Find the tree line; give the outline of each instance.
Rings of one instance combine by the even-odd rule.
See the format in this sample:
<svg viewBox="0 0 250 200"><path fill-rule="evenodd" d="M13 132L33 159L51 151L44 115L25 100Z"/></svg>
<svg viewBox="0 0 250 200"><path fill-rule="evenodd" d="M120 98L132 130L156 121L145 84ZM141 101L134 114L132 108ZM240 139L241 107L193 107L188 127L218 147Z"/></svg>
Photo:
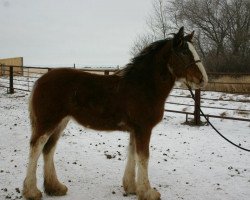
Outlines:
<svg viewBox="0 0 250 200"><path fill-rule="evenodd" d="M150 43L156 40L168 38L182 26L183 26L189 31L195 30L195 38L194 42L208 71L213 72L249 73L250 73L250 0L153 0L152 3L153 8L147 19L146 18L147 30L145 34L138 35L131 50L132 55L135 55Z"/></svg>

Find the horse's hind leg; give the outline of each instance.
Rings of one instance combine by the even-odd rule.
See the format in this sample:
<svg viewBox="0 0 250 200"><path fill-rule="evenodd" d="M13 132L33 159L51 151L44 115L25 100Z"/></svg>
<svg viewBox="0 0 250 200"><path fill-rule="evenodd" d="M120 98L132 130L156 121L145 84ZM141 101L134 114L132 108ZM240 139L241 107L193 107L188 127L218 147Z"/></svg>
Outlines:
<svg viewBox="0 0 250 200"><path fill-rule="evenodd" d="M131 132L130 134L130 138L128 150L128 157L126 166L123 178L123 186L126 194L136 194L135 176L135 144L134 133Z"/></svg>
<svg viewBox="0 0 250 200"><path fill-rule="evenodd" d="M54 164L54 159L53 159L56 146L58 140L62 132L66 126L69 120L66 118L61 121L61 122L51 133L51 135L49 139L45 145L43 150L44 164L44 184L45 192L49 195L61 196L66 194L68 190L66 186L59 182L56 172Z"/></svg>
<svg viewBox="0 0 250 200"><path fill-rule="evenodd" d="M23 184L23 195L26 199L33 200L40 200L42 196L42 193L38 190L37 185L36 173L37 167L37 162L40 155L44 146L46 143L49 137L47 134L38 137L34 137L35 134L33 133L32 143L31 141L30 146L29 160L27 170L27 174Z"/></svg>

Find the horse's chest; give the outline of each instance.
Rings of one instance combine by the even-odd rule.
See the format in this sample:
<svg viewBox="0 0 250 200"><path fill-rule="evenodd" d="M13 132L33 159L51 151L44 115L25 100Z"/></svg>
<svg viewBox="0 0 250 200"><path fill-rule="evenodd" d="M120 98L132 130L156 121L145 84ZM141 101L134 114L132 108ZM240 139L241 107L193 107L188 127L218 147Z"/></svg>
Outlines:
<svg viewBox="0 0 250 200"><path fill-rule="evenodd" d="M163 116L164 110L164 106L156 104L136 104L134 105L129 107L131 108L127 109L129 121L132 121L132 123L135 123L142 126L148 126L153 127L161 121Z"/></svg>

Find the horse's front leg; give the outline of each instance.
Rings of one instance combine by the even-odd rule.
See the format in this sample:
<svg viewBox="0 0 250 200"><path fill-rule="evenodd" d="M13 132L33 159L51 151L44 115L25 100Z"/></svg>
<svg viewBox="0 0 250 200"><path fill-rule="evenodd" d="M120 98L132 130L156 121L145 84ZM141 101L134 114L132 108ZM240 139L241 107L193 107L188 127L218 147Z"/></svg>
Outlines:
<svg viewBox="0 0 250 200"><path fill-rule="evenodd" d="M130 134L130 138L128 150L128 156L127 163L124 174L123 179L123 186L126 194L136 194L135 174L135 143L134 134L132 131Z"/></svg>
<svg viewBox="0 0 250 200"><path fill-rule="evenodd" d="M135 134L136 154L137 174L137 180L136 184L137 190L137 194L138 200L159 200L161 195L160 194L160 193L151 187L148 177L148 172L149 152L149 147L151 132L151 130L145 130L142 132L138 132Z"/></svg>

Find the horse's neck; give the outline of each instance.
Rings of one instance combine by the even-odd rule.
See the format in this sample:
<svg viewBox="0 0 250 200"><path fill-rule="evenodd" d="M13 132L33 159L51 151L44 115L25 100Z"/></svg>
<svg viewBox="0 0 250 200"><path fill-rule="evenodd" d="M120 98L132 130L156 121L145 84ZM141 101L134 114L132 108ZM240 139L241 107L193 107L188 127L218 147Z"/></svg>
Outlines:
<svg viewBox="0 0 250 200"><path fill-rule="evenodd" d="M169 70L166 63L163 64L165 65L158 66L158 70L155 73L155 84L157 89L157 93L159 97L160 98L165 101L169 94L173 88L176 79L175 78Z"/></svg>
<svg viewBox="0 0 250 200"><path fill-rule="evenodd" d="M162 98L166 99L173 88L176 80L176 77L173 75L168 66L171 58L172 52L172 44L170 41L161 52L159 58L160 61L158 63L156 69L156 76L158 80L159 78L159 90L162 95Z"/></svg>
<svg viewBox="0 0 250 200"><path fill-rule="evenodd" d="M149 57L141 62L137 63L134 63L123 70L117 73L117 75L122 77L126 84L133 85L137 88L137 86L146 93L148 92L155 95L156 98L160 100L165 102L166 99L173 87L175 82L175 78L169 70L168 65L171 55L171 50L172 44L168 43L158 54L153 56Z"/></svg>
<svg viewBox="0 0 250 200"><path fill-rule="evenodd" d="M170 42L158 55L157 59L155 60L154 73L156 84L158 88L159 96L165 100L163 101L165 101L172 89L175 83L176 79L171 72L168 66L171 56L172 49L172 45Z"/></svg>
<svg viewBox="0 0 250 200"><path fill-rule="evenodd" d="M155 61L151 63L144 68L143 67L143 66L136 68L133 72L131 69L130 73L126 74L124 78L129 85L132 84L135 88L139 88L147 93L148 92L152 94L155 94L155 98L156 98L164 102L172 89L174 85L175 79L172 75L167 66L167 60L160 62Z"/></svg>

